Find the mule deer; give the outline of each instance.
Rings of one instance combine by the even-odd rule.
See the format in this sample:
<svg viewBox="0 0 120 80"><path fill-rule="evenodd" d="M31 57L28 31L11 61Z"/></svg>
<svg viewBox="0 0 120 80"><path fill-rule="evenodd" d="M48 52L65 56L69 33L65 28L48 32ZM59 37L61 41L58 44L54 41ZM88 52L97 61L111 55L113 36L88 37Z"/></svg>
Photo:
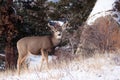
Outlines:
<svg viewBox="0 0 120 80"><path fill-rule="evenodd" d="M29 53L36 55L38 55L40 51L41 53L42 58L41 63L40 70L41 70L44 59L45 61L46 59L47 67L49 70L48 59L48 52L51 52L52 48L56 46L60 43L62 37L62 33L63 29L62 27L65 27L67 26L68 22L67 22L61 27L59 27L55 28L57 27L51 26L48 22L48 26L51 28L52 32L52 35L50 36L37 36L29 37L25 37L21 39L17 42L18 55L17 68L18 74L20 74L20 68L21 64L25 61L26 58Z"/></svg>

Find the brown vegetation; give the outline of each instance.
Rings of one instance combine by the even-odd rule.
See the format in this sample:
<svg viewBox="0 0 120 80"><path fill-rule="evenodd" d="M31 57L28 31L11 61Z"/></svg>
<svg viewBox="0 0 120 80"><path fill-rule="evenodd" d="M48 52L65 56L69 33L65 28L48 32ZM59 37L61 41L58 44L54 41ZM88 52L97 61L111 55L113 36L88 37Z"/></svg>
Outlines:
<svg viewBox="0 0 120 80"><path fill-rule="evenodd" d="M120 47L120 33L119 24L110 16L104 16L106 17L101 17L96 20L93 25L85 25L82 34L80 41L79 50L78 48L77 53L81 53L80 52L89 54L94 53L95 53L95 51L101 52L104 53L105 51L109 52L118 50Z"/></svg>

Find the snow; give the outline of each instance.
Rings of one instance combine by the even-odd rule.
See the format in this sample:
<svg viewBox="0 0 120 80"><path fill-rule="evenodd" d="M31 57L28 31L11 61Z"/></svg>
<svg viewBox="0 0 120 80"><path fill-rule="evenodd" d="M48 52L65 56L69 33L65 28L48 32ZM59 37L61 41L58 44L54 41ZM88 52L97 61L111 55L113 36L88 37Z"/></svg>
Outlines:
<svg viewBox="0 0 120 80"><path fill-rule="evenodd" d="M63 26L64 22L60 21L56 21L56 20L53 21L52 19L50 22L55 24L56 23L60 25L61 26ZM53 24L53 26L54 26L54 25Z"/></svg>
<svg viewBox="0 0 120 80"><path fill-rule="evenodd" d="M0 56L6 57L5 56L5 54L0 54Z"/></svg>
<svg viewBox="0 0 120 80"><path fill-rule="evenodd" d="M65 62L62 63L62 67L58 68L59 67L54 68L50 68L52 69L45 71L47 70L41 70L43 71L35 70L37 69L31 71L31 70L27 72L28 71L21 72L21 75L19 76L16 75L16 73L11 73L10 75L10 73L6 75L5 73L0 74L0 80L120 80L120 65L118 65L114 64L114 59L113 61L114 56L110 57L103 55L105 56L99 57L95 57L95 58L93 57L89 58L82 60L84 59L78 60L73 60L69 62L65 63ZM32 57L33 60L36 60L40 58L40 56L34 56L34 58ZM118 57L118 58L120 57L116 56L114 57ZM35 63L37 63L36 61ZM33 64L32 66L34 66ZM39 62L38 63L39 65ZM56 65L57 67L57 64Z"/></svg>
<svg viewBox="0 0 120 80"><path fill-rule="evenodd" d="M34 55L30 54L27 58L27 60L26 61L29 66L29 68L34 70L35 69L39 68L41 61L41 55ZM48 56L48 62L50 62L55 59L56 59L56 56ZM44 61L43 65L46 65L46 61Z"/></svg>
<svg viewBox="0 0 120 80"><path fill-rule="evenodd" d="M115 21L116 20L120 25L120 13L116 11L115 12L114 11L112 15L117 15L119 17L113 17Z"/></svg>
<svg viewBox="0 0 120 80"><path fill-rule="evenodd" d="M59 2L59 0L47 0L50 1L55 2Z"/></svg>
<svg viewBox="0 0 120 80"><path fill-rule="evenodd" d="M92 25L97 18L106 16L107 15L111 15L118 14L118 17L117 18L113 18L120 24L120 13L116 11L115 12L111 11L113 10L115 6L115 2L118 0L97 0L97 1L94 7L87 20L87 24L90 25Z"/></svg>
<svg viewBox="0 0 120 80"><path fill-rule="evenodd" d="M96 13L105 11L110 10L114 7L112 6L115 1L116 0L97 0L97 1L94 8L93 9L90 16L96 14Z"/></svg>

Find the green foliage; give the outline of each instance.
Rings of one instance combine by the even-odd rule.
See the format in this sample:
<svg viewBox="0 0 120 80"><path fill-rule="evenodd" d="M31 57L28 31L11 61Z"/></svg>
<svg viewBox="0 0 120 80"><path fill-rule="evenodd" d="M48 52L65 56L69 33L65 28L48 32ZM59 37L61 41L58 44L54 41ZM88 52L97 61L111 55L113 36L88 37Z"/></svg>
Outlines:
<svg viewBox="0 0 120 80"><path fill-rule="evenodd" d="M52 11L49 15L52 19L58 19L62 17L64 17L68 19L72 27L72 30L74 30L78 28L85 20L86 22L86 20L92 9L96 0L61 0L57 3L50 3L50 7L51 6L55 8L53 13Z"/></svg>
<svg viewBox="0 0 120 80"><path fill-rule="evenodd" d="M50 34L49 29L47 26L48 21L47 20L47 16L46 12L48 9L46 5L45 7L46 0L37 0L37 2L32 2L35 4L31 5L33 3L25 2L27 3L23 2L18 2L24 5L21 7L23 8L19 9L18 13L23 16L24 24L23 22L23 27L21 27L21 28L25 28L24 29L20 29L20 27L19 28L18 30L21 32L23 32L23 30L25 31L24 32L30 36L31 35L41 35ZM16 6L18 6L17 4Z"/></svg>
<svg viewBox="0 0 120 80"><path fill-rule="evenodd" d="M96 0L60 0L60 1L55 3L53 2L47 2L47 0L37 0L35 3L33 0L34 4L35 5L31 5L31 2L25 2L19 1L19 4L23 4L22 8L21 5L16 5L16 6L18 9L18 13L23 16L24 22L23 27L19 27L18 30L22 33L29 35L41 35L50 34L49 28L47 26L48 19L57 20L64 17L67 18L70 24L72 30L76 30L87 18L92 9L92 7L93 7ZM24 29L19 29L22 28ZM25 34L24 36L26 36Z"/></svg>
<svg viewBox="0 0 120 80"><path fill-rule="evenodd" d="M96 0L60 0L60 1L55 3L53 2L48 2L45 0L37 0L35 3L33 0L34 4L32 5L31 6L31 2L25 2L19 1L19 5L18 6L15 2L18 14L23 16L24 23L21 25L23 26L19 25L17 27L20 34L19 33L19 37L21 34L21 36L40 35L46 35L50 34L50 30L48 26L47 25L49 19L56 20L57 20L64 17L65 18L67 18L70 24L71 30L68 31L73 32L73 30L79 29L78 28L85 20L86 22L86 20L92 9L92 7L93 7ZM21 5L22 3L23 5L23 6Z"/></svg>

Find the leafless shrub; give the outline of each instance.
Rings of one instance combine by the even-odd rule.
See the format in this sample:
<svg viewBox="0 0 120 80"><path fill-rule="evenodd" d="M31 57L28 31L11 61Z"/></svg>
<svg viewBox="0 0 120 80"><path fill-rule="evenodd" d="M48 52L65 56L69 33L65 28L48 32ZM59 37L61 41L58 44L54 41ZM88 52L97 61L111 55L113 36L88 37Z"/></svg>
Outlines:
<svg viewBox="0 0 120 80"><path fill-rule="evenodd" d="M80 44L79 47L81 51L79 51L85 54L86 53L88 55L92 53L92 54L96 52L96 51L102 53L114 51L119 47L120 47L119 38L120 35L119 26L111 16L105 16L107 17L102 17L97 19L94 23L95 24L88 26L90 25L86 25L84 26L84 30L83 32L80 40Z"/></svg>

